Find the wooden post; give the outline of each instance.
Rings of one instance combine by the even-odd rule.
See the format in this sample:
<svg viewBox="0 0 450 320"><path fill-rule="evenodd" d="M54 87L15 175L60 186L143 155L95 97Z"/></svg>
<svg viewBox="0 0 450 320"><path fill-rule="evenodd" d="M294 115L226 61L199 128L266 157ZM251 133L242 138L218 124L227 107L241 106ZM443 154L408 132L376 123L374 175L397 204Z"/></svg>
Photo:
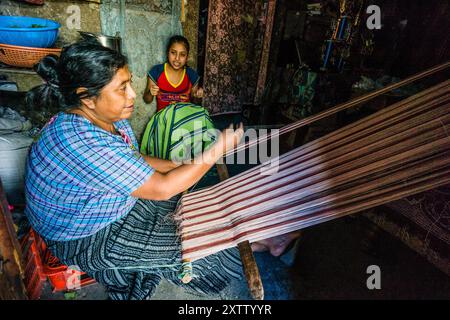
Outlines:
<svg viewBox="0 0 450 320"><path fill-rule="evenodd" d="M19 243L16 234L11 214L9 210L2 184L0 179L0 300L27 300L26 290L23 281L23 271L21 267L21 252Z"/></svg>
<svg viewBox="0 0 450 320"><path fill-rule="evenodd" d="M264 290L258 267L250 245L249 241L245 241L238 244L238 247L242 261L243 269L252 298L256 300L264 300ZM225 180L229 178L229 174L227 168L225 164L216 164L217 169L219 177L221 181Z"/></svg>

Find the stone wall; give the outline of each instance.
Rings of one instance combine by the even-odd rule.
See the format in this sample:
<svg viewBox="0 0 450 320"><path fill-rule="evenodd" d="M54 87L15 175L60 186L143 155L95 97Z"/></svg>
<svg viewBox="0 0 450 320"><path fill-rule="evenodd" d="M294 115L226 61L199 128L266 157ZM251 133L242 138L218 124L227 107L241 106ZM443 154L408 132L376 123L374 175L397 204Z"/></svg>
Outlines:
<svg viewBox="0 0 450 320"><path fill-rule="evenodd" d="M156 110L155 102L149 105L145 104L142 98L147 80L146 75L151 66L166 61L166 44L171 35L183 34L188 38L191 48L188 64L195 68L197 64L197 46L198 12L199 0L114 0L86 1L46 0L44 6L36 6L9 0L2 0L0 4L0 14L33 16L52 19L62 24L56 47L77 41L80 37L77 29L73 29L73 5L80 9L80 30L108 35L115 35L118 31L123 40L123 53L128 56L130 69L133 74L133 86L137 95L135 106L135 111L130 122L139 140L147 123ZM20 91L26 91L39 84L41 80L36 74L7 72L10 81L17 81ZM183 11L185 15L181 17L181 1L185 1Z"/></svg>
<svg viewBox="0 0 450 320"><path fill-rule="evenodd" d="M146 125L156 109L156 101L146 105L142 98L147 82L147 72L152 66L166 61L166 48L168 39L174 34L185 34L190 42L191 48L189 60L189 65L196 67L197 49L198 0L189 1L189 6L185 6L186 11L185 22L181 23L181 0L166 0L152 1L130 0L123 1L117 0L103 0L100 9L100 14L103 34L114 35L119 31L123 41L123 51L128 56L130 69L133 74L133 87L136 92L135 111L130 119L131 125L139 141L145 129Z"/></svg>
<svg viewBox="0 0 450 320"><path fill-rule="evenodd" d="M77 1L57 0L46 0L44 5L38 6L10 0L1 0L0 7L0 15L29 16L45 18L57 21L61 24L60 32L55 47L59 47L79 40L78 25L73 23L74 12L79 12L80 16L80 31L101 32L100 13L100 5L94 2L81 0ZM27 91L37 85L43 83L37 74L30 72L24 72L2 71L1 73L6 74L9 80L17 83L20 91Z"/></svg>
<svg viewBox="0 0 450 320"><path fill-rule="evenodd" d="M98 3L81 0L76 1L60 0L46 0L43 6L32 5L20 2L9 0L2 0L0 4L0 15L32 16L50 19L59 22L61 25L60 32L56 43L56 47L76 41L79 37L78 30L84 31L97 32L101 32L100 15L100 6ZM77 29L78 25L72 18L79 13L80 29Z"/></svg>
<svg viewBox="0 0 450 320"><path fill-rule="evenodd" d="M100 12L103 33L107 35L114 35L119 31L122 38L122 43L123 53L126 54L129 60L129 68L133 75L133 86L137 95L135 103L135 110L130 120L131 125L139 141L145 129L145 126L156 109L155 101L149 105L144 102L142 97L146 85L147 77L146 75L151 66L165 61L165 45L168 38L172 35L181 32L181 26L176 14L178 11L174 6L178 1L167 0L153 1L143 4L138 0L131 1L109 0L103 0L101 5Z"/></svg>

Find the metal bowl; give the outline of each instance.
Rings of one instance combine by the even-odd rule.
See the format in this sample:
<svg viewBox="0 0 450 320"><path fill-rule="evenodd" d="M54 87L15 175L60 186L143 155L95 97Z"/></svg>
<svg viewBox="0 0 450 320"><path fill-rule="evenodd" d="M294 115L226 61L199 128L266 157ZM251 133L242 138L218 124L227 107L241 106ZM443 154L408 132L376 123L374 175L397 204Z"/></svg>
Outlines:
<svg viewBox="0 0 450 320"><path fill-rule="evenodd" d="M117 36L108 36L101 34L89 33L91 32L78 31L83 38L88 39L95 39L102 45L109 48L119 52L120 53L122 53L121 48L121 41L122 41L121 37Z"/></svg>

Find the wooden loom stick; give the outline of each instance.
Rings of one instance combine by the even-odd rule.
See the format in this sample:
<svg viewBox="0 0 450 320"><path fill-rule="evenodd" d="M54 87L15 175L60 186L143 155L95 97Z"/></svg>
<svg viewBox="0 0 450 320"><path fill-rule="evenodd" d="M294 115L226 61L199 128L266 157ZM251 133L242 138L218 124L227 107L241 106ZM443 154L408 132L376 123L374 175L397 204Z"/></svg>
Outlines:
<svg viewBox="0 0 450 320"><path fill-rule="evenodd" d="M393 90L422 78L446 69L450 67L450 60L444 63L426 70L420 73L411 76L405 79L364 95L355 98L347 102L338 105L330 109L321 112L317 114L298 121L281 128L279 134L281 135L309 124L324 118L341 111L368 101L380 95ZM252 140L243 145L239 146L233 150L231 150L225 154L225 157L236 152L257 144L262 140L261 138L258 140ZM270 138L269 134L266 138Z"/></svg>
<svg viewBox="0 0 450 320"><path fill-rule="evenodd" d="M25 286L23 282L24 271L22 268L22 259L20 247L15 230L11 214L9 210L8 205L2 184L0 179L0 300L26 300L27 298Z"/></svg>
<svg viewBox="0 0 450 320"><path fill-rule="evenodd" d="M442 95L449 92L450 80L447 80L427 90L421 92L413 96L400 101L384 109L382 114L376 113L364 118L364 122L358 121L348 125L344 128L339 129L335 131L333 136L326 136L327 140L337 141L345 137L352 137L353 133L362 133L361 126L372 130L368 124L377 120L377 125L386 126L385 121L391 121L391 117L394 115L401 115L405 112L416 112L415 110L407 110L417 106L422 108L424 103L431 99L438 98L442 98ZM227 155L237 152L254 145L268 140L304 126L308 124L321 119L326 116L333 114L341 110L339 106L335 107L325 111L327 114L320 117L316 115L306 118L294 123L281 128L277 134L267 134L255 140L250 141L245 144L239 146L235 149L230 151ZM315 140L312 142L317 143L326 137L322 137ZM302 148L308 148L310 144L306 144Z"/></svg>
<svg viewBox="0 0 450 320"><path fill-rule="evenodd" d="M258 267L250 245L249 241L245 241L237 244L240 254L242 262L243 269L251 295L255 300L264 300L264 290ZM221 181L225 180L229 178L229 174L227 168L225 164L215 164Z"/></svg>

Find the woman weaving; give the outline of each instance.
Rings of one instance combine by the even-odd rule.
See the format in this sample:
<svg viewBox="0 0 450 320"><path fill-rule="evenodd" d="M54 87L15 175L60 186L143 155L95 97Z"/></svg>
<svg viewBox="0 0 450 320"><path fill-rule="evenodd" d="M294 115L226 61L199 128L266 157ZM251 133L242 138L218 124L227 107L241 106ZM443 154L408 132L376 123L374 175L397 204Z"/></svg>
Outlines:
<svg viewBox="0 0 450 320"><path fill-rule="evenodd" d="M37 67L37 72L47 82L28 93L27 101L31 107L55 108L66 110L53 117L43 129L38 140L32 147L28 158L25 189L27 202L26 214L32 226L43 238L54 255L67 265L76 266L107 287L111 299L142 299L150 297L161 279L165 278L172 283L181 284L179 277L181 262L180 246L176 225L169 215L174 211L178 198L177 194L187 189L199 180L223 154L236 146L243 134L242 124L236 131L231 129L219 135L216 143L191 164L177 165L170 161L144 156L139 153L136 139L127 120L132 115L135 93L131 86L131 77L125 57L119 53L91 42L79 42L64 48L59 59L53 56L46 56ZM240 277L242 273L238 249L232 248L196 261L192 265L195 278L185 287L196 292L215 293L223 289L232 278Z"/></svg>

